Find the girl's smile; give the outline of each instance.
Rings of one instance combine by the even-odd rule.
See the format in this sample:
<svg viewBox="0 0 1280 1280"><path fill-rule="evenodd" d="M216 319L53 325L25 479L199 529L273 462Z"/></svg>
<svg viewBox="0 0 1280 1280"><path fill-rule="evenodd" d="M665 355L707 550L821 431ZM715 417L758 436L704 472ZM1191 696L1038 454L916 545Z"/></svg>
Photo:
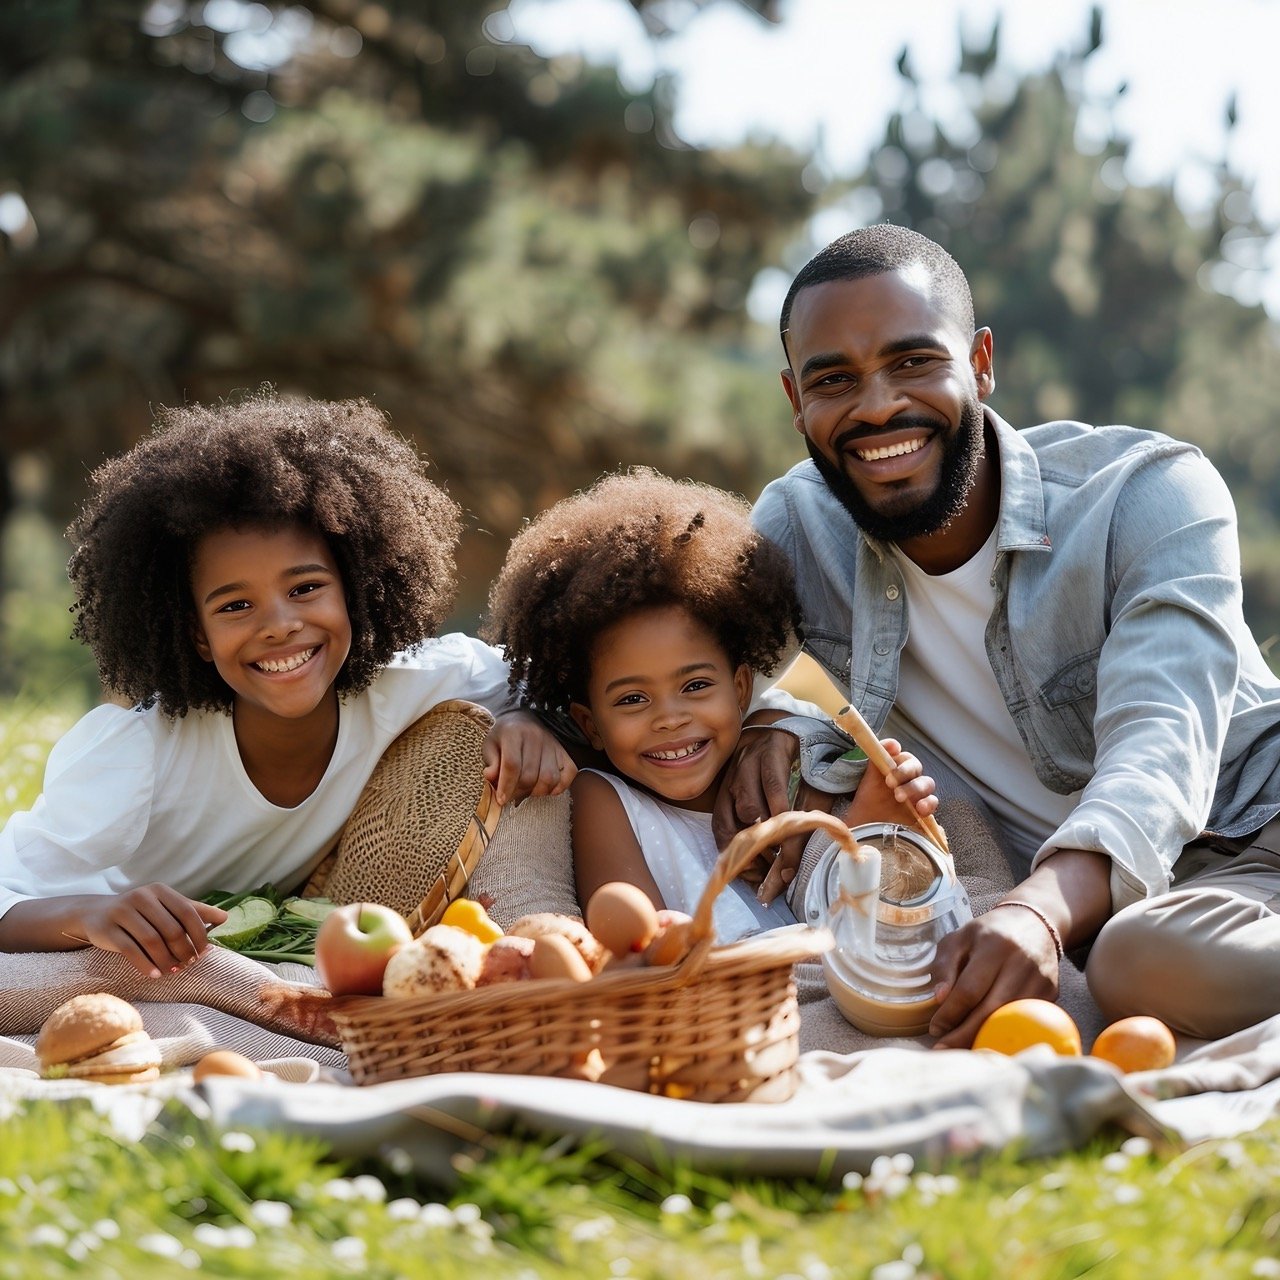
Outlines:
<svg viewBox="0 0 1280 1280"><path fill-rule="evenodd" d="M315 645L289 657L265 658L253 664L261 670L273 674L287 674L297 670L313 657L318 650Z"/></svg>
<svg viewBox="0 0 1280 1280"><path fill-rule="evenodd" d="M588 703L572 703L570 712L596 748L604 751L619 773L666 800L686 809L711 809L721 773L737 744L752 685L751 671L744 663L735 668L713 633L680 605L647 608L626 616L599 634L591 651Z"/></svg>
<svg viewBox="0 0 1280 1280"><path fill-rule="evenodd" d="M702 739L683 745L657 748L645 753L647 757L657 763L678 766L686 765L693 761L708 745L709 739Z"/></svg>

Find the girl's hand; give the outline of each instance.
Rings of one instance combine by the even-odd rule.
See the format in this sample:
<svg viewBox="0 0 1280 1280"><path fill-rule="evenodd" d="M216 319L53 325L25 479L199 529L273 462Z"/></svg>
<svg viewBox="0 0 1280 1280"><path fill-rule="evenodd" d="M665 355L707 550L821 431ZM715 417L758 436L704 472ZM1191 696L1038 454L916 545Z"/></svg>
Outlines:
<svg viewBox="0 0 1280 1280"><path fill-rule="evenodd" d="M922 762L910 752L904 751L897 740L887 738L880 741L896 766L888 775L882 775L876 767L869 765L860 781L848 810L844 817L849 827L876 822L903 824L910 815L903 810L908 806L919 818L934 814L938 806L933 777L924 774Z"/></svg>
<svg viewBox="0 0 1280 1280"><path fill-rule="evenodd" d="M576 774L578 768L557 738L531 712L511 711L498 717L483 742L484 775L493 787L499 805L531 796L554 796L566 791Z"/></svg>
<svg viewBox="0 0 1280 1280"><path fill-rule="evenodd" d="M167 885L157 883L134 889L120 895L90 898L76 913L75 926L79 939L103 950L121 954L143 974L155 978L175 972L196 960L207 949L207 929L227 919L225 910L187 898ZM66 936L73 937L71 928L65 930Z"/></svg>
<svg viewBox="0 0 1280 1280"><path fill-rule="evenodd" d="M843 820L851 827L874 822L903 823L909 816L902 806L907 806L921 817L932 814L938 806L934 780L924 773L921 761L910 752L904 751L896 739L883 739L882 744L896 764L887 776L870 764L865 771ZM808 838L807 834L781 846L771 864L766 864L757 889L757 898L767 905L795 879ZM802 785L793 807L800 810L811 808L829 809L832 798ZM759 867L752 867L753 875L759 876ZM773 734L764 736L776 738L790 735ZM745 872L743 878L750 884L752 880Z"/></svg>
<svg viewBox="0 0 1280 1280"><path fill-rule="evenodd" d="M910 752L902 750L899 743L892 739L883 739L882 744L895 762L895 768L884 780L887 788L898 803L912 808L919 817L926 817L935 813L939 803L935 791L935 780L924 773L922 762Z"/></svg>

